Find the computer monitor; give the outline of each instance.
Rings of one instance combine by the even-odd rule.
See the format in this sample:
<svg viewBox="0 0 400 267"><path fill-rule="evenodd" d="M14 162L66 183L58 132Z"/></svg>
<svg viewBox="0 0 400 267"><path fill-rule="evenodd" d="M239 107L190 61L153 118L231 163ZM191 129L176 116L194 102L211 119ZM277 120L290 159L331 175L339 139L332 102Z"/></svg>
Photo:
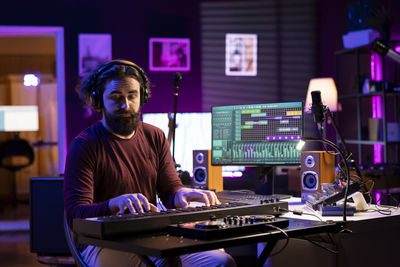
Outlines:
<svg viewBox="0 0 400 267"><path fill-rule="evenodd" d="M38 131L39 127L39 121L38 106L30 105L5 105L0 107L0 132L13 132L34 131Z"/></svg>
<svg viewBox="0 0 400 267"><path fill-rule="evenodd" d="M298 165L301 163L300 158L300 151L296 150L296 146L303 134L303 102L289 102L223 106L216 106L212 107L212 165L244 165L248 166L257 165L273 166L280 165Z"/></svg>

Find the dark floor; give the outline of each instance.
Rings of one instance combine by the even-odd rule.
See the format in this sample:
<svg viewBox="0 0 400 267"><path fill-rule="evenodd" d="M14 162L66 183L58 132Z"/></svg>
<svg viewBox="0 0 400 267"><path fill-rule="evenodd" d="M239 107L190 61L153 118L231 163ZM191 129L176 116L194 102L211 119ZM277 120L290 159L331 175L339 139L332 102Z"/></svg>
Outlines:
<svg viewBox="0 0 400 267"><path fill-rule="evenodd" d="M15 206L0 204L0 265L3 266L14 267L25 266L45 266L37 261L36 254L31 253L30 250L29 221L29 204L22 203Z"/></svg>

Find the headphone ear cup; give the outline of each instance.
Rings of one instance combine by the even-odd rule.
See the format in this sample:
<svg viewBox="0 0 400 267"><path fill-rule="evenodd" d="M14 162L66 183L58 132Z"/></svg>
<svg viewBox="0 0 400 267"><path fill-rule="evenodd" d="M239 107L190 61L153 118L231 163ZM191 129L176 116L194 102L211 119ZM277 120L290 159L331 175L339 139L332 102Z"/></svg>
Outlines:
<svg viewBox="0 0 400 267"><path fill-rule="evenodd" d="M149 98L148 90L146 86L142 86L141 89L141 101L140 105L143 106L144 104L148 102L148 96Z"/></svg>
<svg viewBox="0 0 400 267"><path fill-rule="evenodd" d="M102 101L100 92L98 90L94 90L93 92L92 90L91 98L92 104L94 108L94 109L99 110L97 109L102 109L103 105L102 106Z"/></svg>

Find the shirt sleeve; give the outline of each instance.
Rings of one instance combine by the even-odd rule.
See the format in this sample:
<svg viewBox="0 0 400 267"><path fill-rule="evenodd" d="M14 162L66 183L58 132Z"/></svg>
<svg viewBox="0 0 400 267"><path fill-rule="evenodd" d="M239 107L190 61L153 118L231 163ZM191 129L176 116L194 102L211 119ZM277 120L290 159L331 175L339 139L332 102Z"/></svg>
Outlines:
<svg viewBox="0 0 400 267"><path fill-rule="evenodd" d="M100 203L93 203L94 189L94 171L96 167L96 150L94 145L90 145L88 141L83 138L77 138L71 144L67 155L64 179L64 203L65 211L69 224L72 225L72 218L85 218L109 215L108 200Z"/></svg>

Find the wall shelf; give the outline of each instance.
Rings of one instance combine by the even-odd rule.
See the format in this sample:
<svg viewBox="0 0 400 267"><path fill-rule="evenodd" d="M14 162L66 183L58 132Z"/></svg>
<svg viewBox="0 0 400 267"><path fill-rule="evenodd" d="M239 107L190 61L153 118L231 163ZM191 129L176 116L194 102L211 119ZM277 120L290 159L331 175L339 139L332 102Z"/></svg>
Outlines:
<svg viewBox="0 0 400 267"><path fill-rule="evenodd" d="M371 80L371 72L375 70L371 66L371 57L372 53L367 46L357 48L341 50L335 53L336 71L336 83L338 88L339 110L336 115L337 124L343 132L343 137L351 152L355 155L355 159L360 164L373 165L377 158L381 157L381 163L398 163L400 160L400 142L396 141L388 141L388 135L387 122L400 122L400 91L384 90L363 93L363 86L366 79ZM380 59L382 63L382 75L383 81L374 81L373 84L378 86L379 89L388 88L392 89L400 87L399 67L396 62L390 62L391 60L381 56ZM373 100L375 96L380 96L378 105L380 105L382 111L379 115L374 129L370 124L373 117L377 118L376 114L373 114ZM371 132L376 133L377 140L369 140ZM382 150L382 155L377 154L376 145L380 145ZM392 41L390 45L400 44L400 41Z"/></svg>

